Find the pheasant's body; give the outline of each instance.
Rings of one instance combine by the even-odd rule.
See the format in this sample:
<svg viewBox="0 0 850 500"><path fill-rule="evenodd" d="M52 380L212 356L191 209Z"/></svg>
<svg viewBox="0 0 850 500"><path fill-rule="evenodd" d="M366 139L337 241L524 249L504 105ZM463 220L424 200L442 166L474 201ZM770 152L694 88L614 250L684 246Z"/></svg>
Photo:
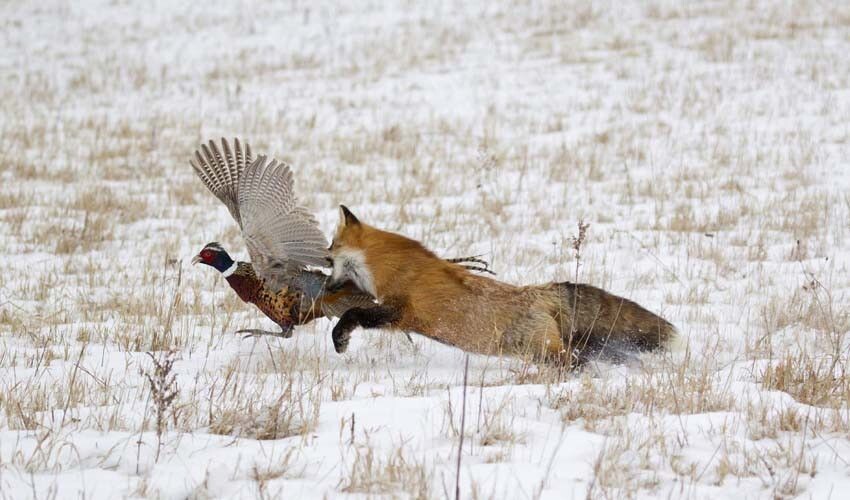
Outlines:
<svg viewBox="0 0 850 500"><path fill-rule="evenodd" d="M281 327L285 331L289 330L294 324L299 323L300 312L298 307L302 294L286 286L276 293L269 290L265 287L263 281L257 277L250 263L239 262L237 270L225 279L243 301L257 306L264 314Z"/></svg>
<svg viewBox="0 0 850 500"><path fill-rule="evenodd" d="M261 156L254 159L249 146L235 139L232 144L222 138L220 149L213 140L195 152L192 167L207 188L224 204L239 226L252 263L234 262L218 242L208 243L192 261L211 266L221 273L243 301L253 304L282 328L281 332L271 332L255 329L239 331L254 335L267 334L284 337L290 336L293 325L306 323L318 317L340 315L348 306L369 307L371 300L369 296L350 287L333 296L324 293L325 274L311 270L309 266L319 267L328 265L327 242L312 214L296 202L292 171L287 164Z"/></svg>
<svg viewBox="0 0 850 500"><path fill-rule="evenodd" d="M368 307L373 302L366 296L358 293L349 286L338 292L332 293L325 292L324 285L329 276L319 271L303 271L292 278L292 283L275 292L266 287L264 281L258 277L250 263L238 261L236 270L226 278L227 282L244 302L253 304L286 332L294 325L301 325L326 315L326 311L332 314L337 315L352 307Z"/></svg>
<svg viewBox="0 0 850 500"><path fill-rule="evenodd" d="M240 331L254 335L265 334L286 337L291 335L292 326L303 324L323 316L339 316L352 307L369 308L375 305L370 295L359 290L353 285L344 286L333 292L324 289L328 276L309 267L329 266L329 256L326 239L313 215L296 201L292 171L288 165L262 156L253 159L250 147L235 139L232 145L222 138L220 149L213 140L196 151L191 165L207 188L225 205L240 228L251 258L251 263L233 261L218 242L208 243L192 261L212 266L222 274L243 301L254 304L283 329L280 333L253 329ZM484 262L474 258L460 258L452 261L479 264ZM466 266L471 269L489 271L484 267Z"/></svg>

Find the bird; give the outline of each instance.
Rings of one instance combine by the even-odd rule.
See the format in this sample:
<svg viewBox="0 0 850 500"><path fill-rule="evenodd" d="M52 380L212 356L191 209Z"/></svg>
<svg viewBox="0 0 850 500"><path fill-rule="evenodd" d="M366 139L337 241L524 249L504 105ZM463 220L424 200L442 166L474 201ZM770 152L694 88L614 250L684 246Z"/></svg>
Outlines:
<svg viewBox="0 0 850 500"><path fill-rule="evenodd" d="M351 282L330 291L325 286L331 278L320 269L332 266L327 241L312 213L299 204L294 189L292 168L286 163L264 155L253 157L250 145L236 138L230 143L222 137L220 149L212 139L195 151L190 163L194 171L210 192L224 204L239 227L251 262L235 261L218 241L208 242L192 260L193 264L201 263L217 270L244 302L253 304L279 327L279 332L254 328L237 330L236 334L245 334L245 338L265 335L287 338L292 337L294 325L302 325L321 317L338 317L353 307L368 308L376 305L374 297L360 290ZM446 259L476 271L492 273L487 262L477 256Z"/></svg>

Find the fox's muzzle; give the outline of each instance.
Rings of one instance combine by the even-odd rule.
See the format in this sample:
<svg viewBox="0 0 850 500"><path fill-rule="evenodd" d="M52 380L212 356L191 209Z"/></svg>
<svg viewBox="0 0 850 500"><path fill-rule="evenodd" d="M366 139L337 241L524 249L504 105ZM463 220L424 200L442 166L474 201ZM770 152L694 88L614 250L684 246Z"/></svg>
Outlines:
<svg viewBox="0 0 850 500"><path fill-rule="evenodd" d="M348 280L346 279L339 280L332 278L328 280L325 286L325 290L330 293L334 293L338 292L343 289Z"/></svg>

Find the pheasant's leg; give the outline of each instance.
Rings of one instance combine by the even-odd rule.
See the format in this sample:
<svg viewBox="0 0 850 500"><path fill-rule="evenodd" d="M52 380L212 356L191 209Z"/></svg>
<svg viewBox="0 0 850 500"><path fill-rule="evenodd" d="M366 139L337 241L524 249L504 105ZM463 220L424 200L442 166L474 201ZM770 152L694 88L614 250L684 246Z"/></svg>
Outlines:
<svg viewBox="0 0 850 500"><path fill-rule="evenodd" d="M268 331L259 329L244 329L236 331L237 334L248 334L242 337L244 339L267 335L270 336L274 336L282 338L290 338L293 334L293 324L289 324L285 326L281 324L281 331L279 332Z"/></svg>

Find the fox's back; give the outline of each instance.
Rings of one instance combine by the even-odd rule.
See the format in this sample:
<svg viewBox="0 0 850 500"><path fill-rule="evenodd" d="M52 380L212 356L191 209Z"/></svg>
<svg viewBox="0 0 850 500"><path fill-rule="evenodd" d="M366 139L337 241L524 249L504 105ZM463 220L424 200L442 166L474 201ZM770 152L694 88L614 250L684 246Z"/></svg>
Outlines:
<svg viewBox="0 0 850 500"><path fill-rule="evenodd" d="M368 279L360 279L375 290L377 300L397 314L393 322L397 328L418 333L468 351L491 354L501 352L521 353L528 352L558 357L565 351L563 345L576 343L575 348L598 350L614 341L644 349L660 346L676 333L671 324L633 302L588 285L560 283L525 286L516 286L470 272L461 266L441 259L415 240L358 223L349 238L341 238L364 255Z"/></svg>
<svg viewBox="0 0 850 500"><path fill-rule="evenodd" d="M416 279L397 294L404 297L405 322L412 330L419 331L439 341L471 351L483 353L493 353L499 350L502 335L518 317L534 307L542 296L540 287L518 287L484 276L476 275L455 264L440 262L438 266L431 262L427 267L416 270ZM405 286L403 281L398 281L399 287Z"/></svg>
<svg viewBox="0 0 850 500"><path fill-rule="evenodd" d="M539 302L552 302L553 294L546 291L545 287L519 287L484 276L472 273L460 265L443 260L415 240L360 224L357 244L364 250L367 265L377 286L380 302L394 307L402 313L397 325L400 329L418 332L436 340L467 350L482 353L493 353L499 350L502 335L520 317L532 309L539 309Z"/></svg>

